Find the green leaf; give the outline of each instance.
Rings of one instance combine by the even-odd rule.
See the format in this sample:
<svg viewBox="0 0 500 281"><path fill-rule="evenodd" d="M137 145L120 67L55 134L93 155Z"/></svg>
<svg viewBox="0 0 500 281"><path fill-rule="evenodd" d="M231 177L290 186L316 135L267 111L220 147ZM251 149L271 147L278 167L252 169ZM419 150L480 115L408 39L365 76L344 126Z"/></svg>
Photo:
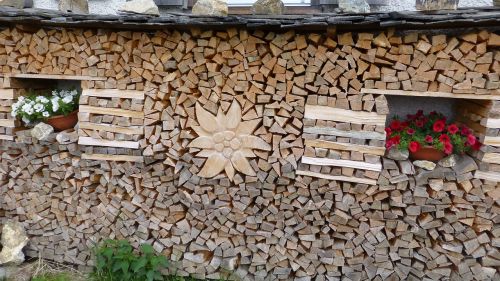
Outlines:
<svg viewBox="0 0 500 281"><path fill-rule="evenodd" d="M146 258L142 257L137 260L136 260L132 263L131 268L133 272L138 272L139 269L144 268L147 263L147 262Z"/></svg>
<svg viewBox="0 0 500 281"><path fill-rule="evenodd" d="M143 244L140 246L141 248L142 253L147 254L153 254L154 252L154 250L152 246L148 244Z"/></svg>

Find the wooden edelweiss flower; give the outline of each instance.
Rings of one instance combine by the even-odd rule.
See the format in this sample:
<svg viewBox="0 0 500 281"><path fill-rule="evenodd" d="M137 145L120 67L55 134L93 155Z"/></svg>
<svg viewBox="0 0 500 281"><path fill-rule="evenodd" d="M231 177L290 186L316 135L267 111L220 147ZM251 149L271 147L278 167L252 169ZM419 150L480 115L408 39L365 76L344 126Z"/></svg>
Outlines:
<svg viewBox="0 0 500 281"><path fill-rule="evenodd" d="M193 130L197 133L198 137L189 144L189 147L199 148L202 150L196 155L207 159L198 176L208 178L216 176L225 170L228 178L232 181L236 170L246 175L255 176L256 174L246 157L256 157L252 149L267 150L271 150L271 146L259 137L252 135L261 120L257 119L246 121L241 121L242 111L238 101L233 101L227 113L223 113L220 106L216 117L207 111L198 103L196 103L196 114L197 120L200 126L193 126Z"/></svg>

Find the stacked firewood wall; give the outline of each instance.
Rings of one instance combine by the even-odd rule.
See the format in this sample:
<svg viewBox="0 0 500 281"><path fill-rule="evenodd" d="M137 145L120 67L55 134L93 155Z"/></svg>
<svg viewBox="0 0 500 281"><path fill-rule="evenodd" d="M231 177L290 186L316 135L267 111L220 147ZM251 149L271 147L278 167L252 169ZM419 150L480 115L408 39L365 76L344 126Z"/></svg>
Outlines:
<svg viewBox="0 0 500 281"><path fill-rule="evenodd" d="M29 254L90 266L90 248L94 241L106 238L129 238L133 243L148 242L171 259L179 274L216 279L226 274L242 279L325 280L346 276L352 280L379 279L496 279L500 263L500 210L498 189L495 181L472 178L477 164L471 158L453 174L447 169L433 175L419 170L419 180L409 165L384 158L384 124L389 111L383 93L362 95L363 88L486 94L495 94L499 83L491 73L498 73L498 36L488 31L479 31L459 36L403 34L388 31L376 33L326 35L309 33L227 30L158 31L152 34L126 31L41 29L33 33L16 28L6 28L0 32L0 59L3 73L36 73L97 76L106 78L101 81L85 81L83 88L90 91L110 90L145 95L137 100L121 97L83 96L81 102L82 125L76 132L64 132L67 142L58 143L53 136L43 143L32 140L26 130L17 133L16 141L3 141L0 168L0 208L7 218L16 218L25 223L32 238ZM81 138L134 143L133 151L102 148L77 143ZM89 153L143 157L143 161L130 162L126 157L112 161L82 156ZM119 126L126 131L110 131L87 123L107 123L98 126ZM143 113L136 116L119 116L130 111Z"/></svg>

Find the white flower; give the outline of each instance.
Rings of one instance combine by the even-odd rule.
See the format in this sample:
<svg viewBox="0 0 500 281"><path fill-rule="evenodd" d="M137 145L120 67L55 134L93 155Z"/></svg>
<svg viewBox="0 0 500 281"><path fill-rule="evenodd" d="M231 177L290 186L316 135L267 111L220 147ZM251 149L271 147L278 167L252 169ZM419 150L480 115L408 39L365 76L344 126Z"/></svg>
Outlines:
<svg viewBox="0 0 500 281"><path fill-rule="evenodd" d="M20 102L24 101L25 97L23 96L21 96L18 98L18 102Z"/></svg>
<svg viewBox="0 0 500 281"><path fill-rule="evenodd" d="M71 95L67 95L69 96L66 96L62 99L64 103L68 104L72 102L73 98Z"/></svg>
<svg viewBox="0 0 500 281"><path fill-rule="evenodd" d="M48 112L46 111L42 113L42 116L48 118L50 116Z"/></svg>
<svg viewBox="0 0 500 281"><path fill-rule="evenodd" d="M11 116L14 117L18 116L17 115L17 111L16 110L12 110L11 112Z"/></svg>
<svg viewBox="0 0 500 281"><path fill-rule="evenodd" d="M34 112L33 108L30 108L26 110L25 109L25 113L29 115L32 115Z"/></svg>
<svg viewBox="0 0 500 281"><path fill-rule="evenodd" d="M72 90L70 94L73 96L79 95L78 94L78 92L76 90Z"/></svg>
<svg viewBox="0 0 500 281"><path fill-rule="evenodd" d="M53 97L51 100L53 112L57 112L59 109L59 102L60 98L58 97Z"/></svg>
<svg viewBox="0 0 500 281"><path fill-rule="evenodd" d="M30 122L30 120L24 117L23 116L22 120L25 124L29 124Z"/></svg>
<svg viewBox="0 0 500 281"><path fill-rule="evenodd" d="M23 104L22 108L21 106L22 111L26 112L28 110L32 110L32 107L30 103L27 103Z"/></svg>
<svg viewBox="0 0 500 281"><path fill-rule="evenodd" d="M45 109L43 105L41 104L36 104L34 107L35 111L37 112L41 112Z"/></svg>

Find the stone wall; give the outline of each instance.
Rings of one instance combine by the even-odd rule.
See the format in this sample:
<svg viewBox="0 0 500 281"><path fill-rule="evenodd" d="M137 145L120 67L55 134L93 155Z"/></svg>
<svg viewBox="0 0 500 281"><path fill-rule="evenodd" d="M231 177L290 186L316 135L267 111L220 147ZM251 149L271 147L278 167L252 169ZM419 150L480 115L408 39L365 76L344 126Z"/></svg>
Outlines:
<svg viewBox="0 0 500 281"><path fill-rule="evenodd" d="M362 94L363 89L381 89L453 92L458 95L498 94L499 83L498 35L486 30L451 36L393 32L336 35L280 33L231 29L225 30L160 31L153 34L127 31L5 28L0 33L0 60L3 73L37 73L84 76L81 88L88 92L109 89L145 93L143 101L135 103L126 97L82 96L81 105L143 112L144 134L126 140L139 142L139 150L99 146L105 140L124 140L122 134L82 128L40 141L32 139L28 130L16 131L14 141L2 141L0 170L0 220L13 218L23 222L31 238L27 255L91 266L90 249L99 239L116 238L149 243L172 260L181 274L217 279L226 274L246 280L322 280L346 278L353 280L380 279L403 280L439 279L494 280L499 278L500 217L499 192L495 178L476 177L477 170L496 175L500 165L477 160L481 155L466 156L456 159L457 164L442 163L430 172L405 160L395 161L384 157L384 124L388 109L384 94ZM115 119L108 112L80 114L80 122L109 123L111 127L138 120ZM137 156L137 150L144 160L138 162L90 160L82 155ZM495 118L498 113L498 102L485 100L486 118ZM83 137L97 140L97 146L77 144ZM14 79L2 79L3 88L15 88ZM484 134L496 139L499 130L489 127ZM495 145L488 145L481 152L498 153ZM315 146L311 141L321 140L334 147ZM225 144L220 151L212 142Z"/></svg>

